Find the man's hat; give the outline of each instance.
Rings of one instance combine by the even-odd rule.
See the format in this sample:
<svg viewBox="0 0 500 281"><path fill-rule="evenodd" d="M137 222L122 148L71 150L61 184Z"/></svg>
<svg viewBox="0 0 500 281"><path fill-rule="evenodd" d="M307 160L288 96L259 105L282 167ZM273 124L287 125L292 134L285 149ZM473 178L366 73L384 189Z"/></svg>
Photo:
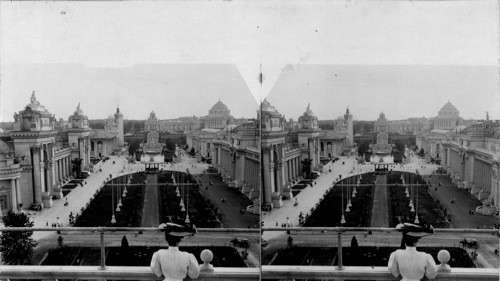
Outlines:
<svg viewBox="0 0 500 281"><path fill-rule="evenodd" d="M415 238L419 238L427 236L433 234L434 232L432 225L420 225L408 223L403 223L405 224L397 224L396 229L403 232L403 236L410 236Z"/></svg>
<svg viewBox="0 0 500 281"><path fill-rule="evenodd" d="M195 235L197 232L196 227L192 224L187 224L181 221L177 221L175 222L169 222L160 224L158 228L160 231L164 232L169 235L172 236L182 237Z"/></svg>

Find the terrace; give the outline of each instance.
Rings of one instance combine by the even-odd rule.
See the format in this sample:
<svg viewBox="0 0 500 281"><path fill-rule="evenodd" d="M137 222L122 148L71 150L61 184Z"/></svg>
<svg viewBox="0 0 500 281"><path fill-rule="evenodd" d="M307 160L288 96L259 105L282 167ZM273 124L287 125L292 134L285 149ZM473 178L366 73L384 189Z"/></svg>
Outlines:
<svg viewBox="0 0 500 281"><path fill-rule="evenodd" d="M0 228L0 232L15 231L32 231L55 232L65 235L71 234L78 235L86 234L90 236L99 235L100 241L100 266L94 266L30 265L19 266L15 265L0 266L0 279L47 279L51 280L68 279L101 280L159 280L163 279L155 276L147 266L106 266L106 251L111 245L116 238L112 236L135 233L140 234L149 232L156 233L159 231L155 228L136 228L114 227L70 227L48 228L16 227L11 227L7 228ZM218 257L215 256L211 250L206 249L201 252L199 257L202 262L199 280L259 280L260 271L259 267L218 267L211 265L212 261L216 262ZM232 235L245 236L251 236L253 241L258 240L259 229L203 229L198 229L199 235L214 235L219 237L226 236L229 240ZM105 241L105 237L109 237L109 241ZM143 263L148 264L150 257L148 261Z"/></svg>
<svg viewBox="0 0 500 281"><path fill-rule="evenodd" d="M203 262L198 280L260 280L303 279L356 280L399 280L388 272L387 267L357 266L343 266L342 255L343 236L347 233L373 231L371 232L391 233L396 231L391 228L348 228L329 227L325 228L286 228L292 234L310 234L323 235L327 233L337 238L337 245L340 245L337 266L287 266L265 265L261 268L231 267L214 267L210 264L215 257L211 251L207 250L203 251L200 256ZM101 266L91 266L1 266L0 279L41 279L48 280L71 279L98 280L162 280L152 273L148 266L106 266L105 261L105 244L104 239L106 233L111 235L117 232L121 234L128 232L157 232L156 228L107 228L103 227L93 228L14 228L2 228L0 231L40 231L83 232L99 234L101 243ZM447 263L451 258L444 253L438 257L440 264L438 265L439 271L435 280L498 280L499 275L498 268L448 268ZM476 234L499 234L498 230L454 229L436 229L436 233L455 234L459 233ZM199 229L199 233L210 232L219 232L223 234L258 234L260 230L244 229ZM283 228L266 228L265 231L276 231L283 232Z"/></svg>
<svg viewBox="0 0 500 281"><path fill-rule="evenodd" d="M310 236L303 241L326 241L328 246L338 247L334 262L327 266L321 265L266 265L264 260L261 273L262 280L273 280L312 279L316 280L320 279L337 280L401 280L391 275L386 266L344 266L344 262L349 251L346 249L349 243L345 237L355 234L363 234L368 232L378 233L384 236L385 240L397 240L393 238L402 235L393 228L330 227L315 228L307 227L294 227L286 229L287 233L284 237L291 235L297 239L299 235ZM448 251L442 250L437 255L438 272L437 277L433 280L499 280L499 275L498 268L476 268L450 267L448 263L453 258ZM442 235L445 240L447 236L472 235L491 235L491 240L495 243L500 232L497 230L459 229L435 229L436 235ZM278 232L285 233L283 228L264 228L263 231ZM437 247L443 240L434 243ZM393 243L399 244L399 239ZM383 241L382 245L389 242ZM444 245L439 248L446 248ZM316 262L321 264L321 260ZM268 241L269 245L273 242ZM265 259L263 252L262 257Z"/></svg>

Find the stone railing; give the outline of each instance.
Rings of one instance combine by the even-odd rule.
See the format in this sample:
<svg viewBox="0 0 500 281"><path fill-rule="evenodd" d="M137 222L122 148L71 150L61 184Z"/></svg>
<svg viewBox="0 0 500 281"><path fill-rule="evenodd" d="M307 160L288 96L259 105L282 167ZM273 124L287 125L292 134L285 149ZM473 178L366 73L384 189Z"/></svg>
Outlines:
<svg viewBox="0 0 500 281"><path fill-rule="evenodd" d="M154 275L149 267L112 266L108 267L105 263L106 259L105 233L115 234L118 232L126 233L159 232L157 228L131 227L37 227L4 227L0 229L0 233L14 231L32 231L57 232L63 234L73 233L80 234L84 233L91 234L100 235L100 266L0 266L0 280L9 279L78 279L143 280L163 280ZM233 280L237 279L246 280L259 280L260 270L258 267L253 268L243 267L215 267L211 265L214 255L210 250L206 249L200 253L200 259L204 262L200 266L201 270L200 277L196 280ZM198 233L237 234L242 234L259 235L260 229L234 228L202 228L197 229Z"/></svg>
<svg viewBox="0 0 500 281"><path fill-rule="evenodd" d="M114 266L101 269L94 266L1 266L0 279L4 280L15 279L36 279L51 280L72 279L95 280L161 280L165 279L154 275L149 267L128 267ZM202 264L199 277L195 280L259 280L260 272L260 268L223 268L213 267L215 268L205 267L210 264ZM212 260L206 260L207 263Z"/></svg>
<svg viewBox="0 0 500 281"><path fill-rule="evenodd" d="M338 258L338 266L284 266L262 265L261 278L270 280L275 279L282 279L289 280L296 279L363 280L400 280L400 278L394 276L389 272L387 267L372 267L344 266L343 263L342 245L348 244L342 241L343 233L348 232L350 236L354 232L381 232L390 233L399 232L394 228L346 227L288 227L284 228L273 227L261 229L264 231L282 232L286 231L290 235L294 235L302 233L307 234L316 234L321 235L327 233L337 234ZM434 280L495 280L499 280L499 272L498 268L452 268L447 264L450 259L450 253L446 250L441 250L438 254L438 259L440 263L438 266L438 275ZM442 233L455 234L461 233L492 234L500 235L499 229L434 229L436 234Z"/></svg>

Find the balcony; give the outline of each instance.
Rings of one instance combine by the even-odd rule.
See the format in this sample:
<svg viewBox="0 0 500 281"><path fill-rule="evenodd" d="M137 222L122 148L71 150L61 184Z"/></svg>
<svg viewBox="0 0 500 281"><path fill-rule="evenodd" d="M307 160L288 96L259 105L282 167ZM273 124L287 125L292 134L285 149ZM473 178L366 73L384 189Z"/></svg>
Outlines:
<svg viewBox="0 0 500 281"><path fill-rule="evenodd" d="M389 235L387 239L391 239L390 235L401 235L398 231L393 228L373 228L351 227L326 227L322 228L306 227L295 227L277 228L274 227L270 228L263 228L264 232L283 232L288 231L291 236L299 234L317 236L319 237L314 240L325 240L330 245L340 245L338 252L338 266L292 265L263 265L261 273L262 280L276 280L311 279L318 280L322 279L333 280L400 280L400 277L394 277L388 270L387 266L343 266L342 255L342 248L349 244L349 241L342 241L344 236L354 235L356 233L366 233L367 231L385 233L382 235ZM433 280L462 280L466 281L487 280L499 280L499 268L461 268L455 267L451 269L447 263L452 257L444 255L438 257L438 270L437 277ZM491 239L496 240L500 234L499 230L487 229L435 229L436 234L446 234L450 235L465 234L469 235L476 234L495 234ZM396 241L398 245L400 241Z"/></svg>
<svg viewBox="0 0 500 281"><path fill-rule="evenodd" d="M100 266L54 266L32 265L20 266L12 265L0 266L0 280L25 279L38 279L49 280L72 279L95 280L164 280L153 274L149 267L139 266L106 266L106 245L109 246L112 241L105 242L105 233L114 241L113 235L120 237L124 234L150 232L159 233L156 228L137 228L115 227L80 227L38 228L12 227L10 228L0 228L0 232L13 231L26 231L57 232L61 233L62 235L69 234L81 235L86 233L90 237L94 235L100 235ZM203 250L200 257L203 262L200 266L201 270L200 274L197 280L259 280L260 276L260 268L256 267L215 267L210 264L214 258L213 253L209 250ZM258 239L259 229L198 229L198 235L203 236L211 235L215 233L217 236L246 235L254 235L254 240ZM205 238L200 237L202 241Z"/></svg>

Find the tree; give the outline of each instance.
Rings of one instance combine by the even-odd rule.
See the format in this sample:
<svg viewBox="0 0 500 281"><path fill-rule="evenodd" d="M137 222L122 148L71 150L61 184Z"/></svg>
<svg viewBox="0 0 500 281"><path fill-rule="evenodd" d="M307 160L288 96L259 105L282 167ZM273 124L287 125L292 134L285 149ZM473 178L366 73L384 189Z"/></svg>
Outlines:
<svg viewBox="0 0 500 281"><path fill-rule="evenodd" d="M418 157L419 155L422 159L425 155L425 152L423 148L421 148L419 154L418 152Z"/></svg>
<svg viewBox="0 0 500 281"><path fill-rule="evenodd" d="M302 165L302 172L307 176L305 177L309 177L309 176L311 172L311 168L312 160L308 158L301 161Z"/></svg>
<svg viewBox="0 0 500 281"><path fill-rule="evenodd" d="M120 254L121 261L121 265L129 265L129 244L127 239L125 235L124 235L121 241Z"/></svg>
<svg viewBox="0 0 500 281"><path fill-rule="evenodd" d="M287 240L287 245L289 248L293 247L293 237L291 236L289 236Z"/></svg>
<svg viewBox="0 0 500 281"><path fill-rule="evenodd" d="M72 171L74 175L76 172L77 177L79 177L81 173L81 167L83 159L78 158L71 160L72 166Z"/></svg>
<svg viewBox="0 0 500 281"><path fill-rule="evenodd" d="M356 259L359 255L359 249L358 242L356 238L356 236L353 236L351 240L351 249L350 249L354 259Z"/></svg>
<svg viewBox="0 0 500 281"><path fill-rule="evenodd" d="M58 248L62 248L63 246L63 237L61 236L59 236L57 240L57 244Z"/></svg>
<svg viewBox="0 0 500 281"><path fill-rule="evenodd" d="M1 244L0 247L0 251L2 254L2 259L5 264L16 265L25 265L30 264L30 260L37 243L32 237L33 233L32 231L19 231L14 232L6 231L2 233L0 240ZM29 217L23 212L15 213L10 210L3 218L3 222L6 227L33 227L34 223L30 221Z"/></svg>

